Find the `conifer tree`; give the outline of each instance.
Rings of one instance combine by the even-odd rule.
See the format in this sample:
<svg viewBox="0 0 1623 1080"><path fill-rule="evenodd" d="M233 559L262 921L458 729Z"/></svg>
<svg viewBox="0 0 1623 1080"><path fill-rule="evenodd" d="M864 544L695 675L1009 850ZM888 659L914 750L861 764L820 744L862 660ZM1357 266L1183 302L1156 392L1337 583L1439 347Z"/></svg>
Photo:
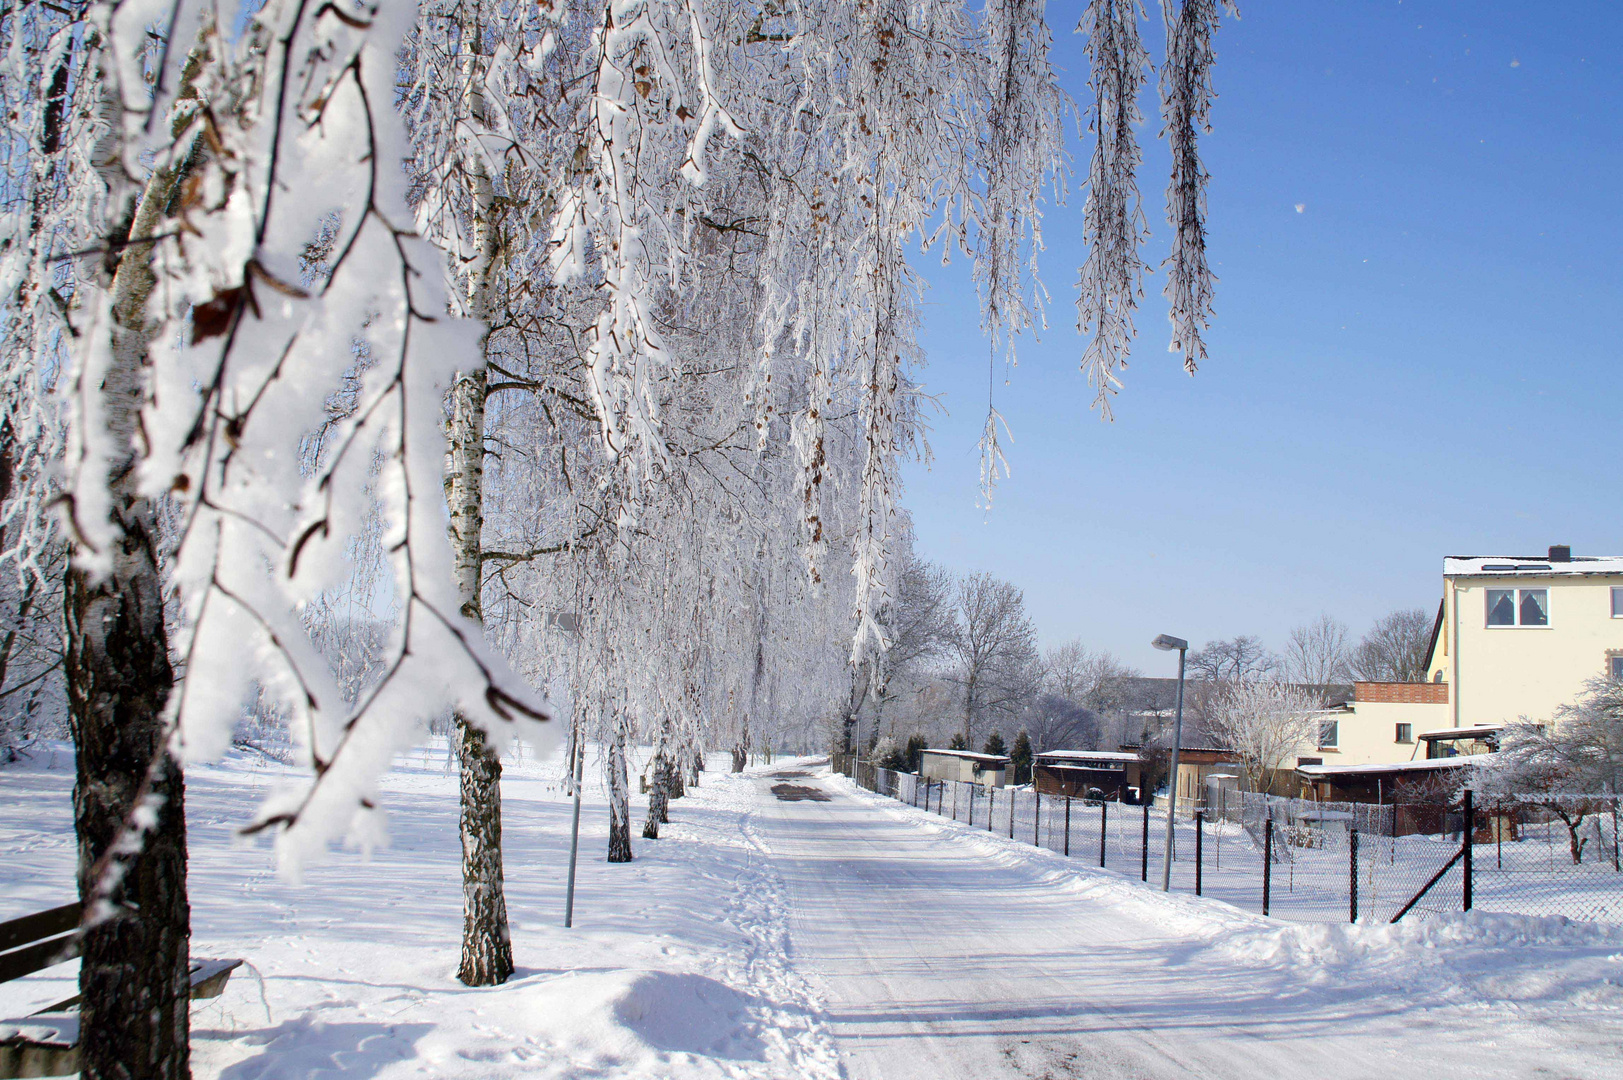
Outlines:
<svg viewBox="0 0 1623 1080"><path fill-rule="evenodd" d="M1007 747L1000 732L994 730L989 736L983 747L983 754L1002 756L1007 754Z"/></svg>
<svg viewBox="0 0 1623 1080"><path fill-rule="evenodd" d="M918 772L921 766L921 754L927 747L927 742L921 734L914 733L907 741L905 751L907 763L907 770L914 773Z"/></svg>
<svg viewBox="0 0 1623 1080"><path fill-rule="evenodd" d="M1033 755L1031 743L1027 731L1021 728L1017 736L1010 755L1013 772L1013 781L1016 785L1028 783L1032 780L1032 769Z"/></svg>

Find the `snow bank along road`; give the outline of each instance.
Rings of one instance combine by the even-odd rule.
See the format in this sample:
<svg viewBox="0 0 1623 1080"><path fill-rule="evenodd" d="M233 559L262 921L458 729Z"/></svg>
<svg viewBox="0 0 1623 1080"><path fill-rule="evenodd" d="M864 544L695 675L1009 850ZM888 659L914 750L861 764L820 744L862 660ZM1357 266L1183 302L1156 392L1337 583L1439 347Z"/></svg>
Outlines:
<svg viewBox="0 0 1623 1080"><path fill-rule="evenodd" d="M246 957L251 964L220 998L193 1009L196 1078L735 1078L1204 1077L1619 1077L1623 1069L1623 929L1486 915L1388 928L1284 925L1190 896L1161 897L1134 882L874 797L809 765L769 768L738 778L712 771L674 810L665 840L636 843L637 862L613 867L602 861L603 797L589 790L576 930L559 928L569 813L558 760L509 762L504 780L506 862L518 973L505 987L469 990L453 980L461 925L455 779L440 748L401 759L382 785L392 842L369 859L341 852L294 885L276 880L265 846L233 845L230 830L284 771L241 759L187 773L195 953ZM0 771L0 919L61 902L72 894L71 759ZM15 1016L74 978L72 964L0 988L0 1016Z"/></svg>

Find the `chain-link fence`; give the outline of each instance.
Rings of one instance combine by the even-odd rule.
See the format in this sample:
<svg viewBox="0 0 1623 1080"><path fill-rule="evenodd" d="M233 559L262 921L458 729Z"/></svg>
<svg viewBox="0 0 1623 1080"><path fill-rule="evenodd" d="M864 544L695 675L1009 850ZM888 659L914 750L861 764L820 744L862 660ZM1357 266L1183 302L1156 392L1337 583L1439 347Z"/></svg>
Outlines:
<svg viewBox="0 0 1623 1080"><path fill-rule="evenodd" d="M1569 795L1486 799L1452 805L1324 803L1231 791L1210 800L1201 813L1174 819L1171 886L1293 921L1395 920L1466 909L1623 922L1623 860L1618 831L1620 811L1618 797ZM932 781L862 763L852 769L860 786L966 825L1159 884L1166 841L1166 808L1041 794L1028 789L990 788L970 782Z"/></svg>

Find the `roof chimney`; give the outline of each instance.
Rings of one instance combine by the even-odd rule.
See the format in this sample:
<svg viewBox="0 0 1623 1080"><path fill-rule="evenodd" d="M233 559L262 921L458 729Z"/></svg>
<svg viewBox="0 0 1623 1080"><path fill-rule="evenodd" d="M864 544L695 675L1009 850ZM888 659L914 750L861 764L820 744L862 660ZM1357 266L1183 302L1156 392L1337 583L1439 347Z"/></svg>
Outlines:
<svg viewBox="0 0 1623 1080"><path fill-rule="evenodd" d="M1561 562L1563 563L1571 561L1571 548L1567 545L1551 545L1548 550L1548 560L1551 562Z"/></svg>

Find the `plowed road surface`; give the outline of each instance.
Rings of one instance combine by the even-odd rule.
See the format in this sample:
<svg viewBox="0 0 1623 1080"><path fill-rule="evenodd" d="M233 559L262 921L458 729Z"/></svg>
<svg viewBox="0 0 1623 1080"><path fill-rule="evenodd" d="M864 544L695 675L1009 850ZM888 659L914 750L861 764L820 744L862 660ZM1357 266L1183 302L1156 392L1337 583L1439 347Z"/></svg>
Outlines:
<svg viewBox="0 0 1623 1080"><path fill-rule="evenodd" d="M783 879L795 968L820 994L847 1073L858 1080L1024 1077L1061 1078L1199 1077L1270 1078L1623 1077L1623 1041L1615 984L1598 987L1610 1006L1590 1009L1570 981L1588 979L1599 958L1565 949L1466 945L1453 954L1371 927L1367 958L1304 955L1299 943L1348 932L1272 924L1212 901L1151 895L1138 883L1073 869L1056 856L967 830L821 776L787 780L830 797L774 798L769 788L786 778L761 778L761 804L750 825ZM1579 997L1551 999L1552 984Z"/></svg>

